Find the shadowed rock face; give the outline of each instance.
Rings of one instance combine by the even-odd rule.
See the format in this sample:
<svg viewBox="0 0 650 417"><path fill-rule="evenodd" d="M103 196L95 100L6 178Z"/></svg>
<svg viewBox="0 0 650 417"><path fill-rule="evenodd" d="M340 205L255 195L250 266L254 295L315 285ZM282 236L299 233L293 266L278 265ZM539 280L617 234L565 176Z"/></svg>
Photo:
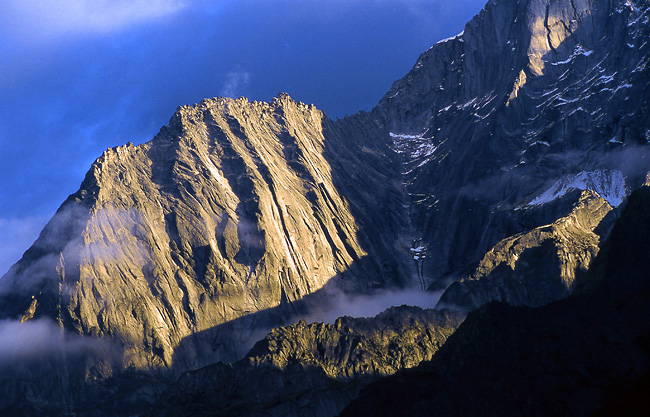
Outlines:
<svg viewBox="0 0 650 417"><path fill-rule="evenodd" d="M546 201L545 191L562 182L611 192L614 206L621 202L613 188L619 170L623 176L623 188L641 186L647 168L645 143L650 139L648 72L650 27L647 1L612 1L517 0L513 1L489 1L483 10L467 24L462 34L437 44L421 55L413 69L403 78L395 83L373 112L391 131L405 166L403 180L410 197L409 202L415 247L424 247L427 255L419 258L423 281L435 288L443 288L450 282L470 273L487 251L503 238L556 220L523 225L513 208Z"/></svg>
<svg viewBox="0 0 650 417"><path fill-rule="evenodd" d="M407 416L477 416L528 416L647 415L649 407L647 392L650 363L650 315L648 298L650 294L650 188L645 187L634 192L580 288L568 298L540 308L514 307L499 303L490 303L471 313L430 362L369 385L340 416L389 416L397 414Z"/></svg>

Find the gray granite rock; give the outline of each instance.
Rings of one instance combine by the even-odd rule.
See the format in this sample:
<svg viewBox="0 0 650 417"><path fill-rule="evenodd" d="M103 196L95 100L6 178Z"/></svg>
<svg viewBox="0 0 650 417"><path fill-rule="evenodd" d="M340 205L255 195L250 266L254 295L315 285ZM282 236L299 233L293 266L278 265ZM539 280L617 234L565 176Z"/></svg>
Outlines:
<svg viewBox="0 0 650 417"><path fill-rule="evenodd" d="M582 187L611 194L614 175L623 174L621 188L633 189L641 185L648 170L646 145L650 139L649 92L650 30L647 1L600 1L518 0L514 1L489 1L483 10L467 24L462 34L437 44L421 55L410 73L395 83L373 112L391 131L404 164L403 179L407 194L415 247L426 247L426 256L419 259L423 282L439 289L467 275L488 250L504 238L550 223L540 216L538 223L523 226L515 209L536 201L558 182L570 183L581 175L597 177L603 172L609 172L607 179L583 181ZM614 206L622 200L614 198Z"/></svg>

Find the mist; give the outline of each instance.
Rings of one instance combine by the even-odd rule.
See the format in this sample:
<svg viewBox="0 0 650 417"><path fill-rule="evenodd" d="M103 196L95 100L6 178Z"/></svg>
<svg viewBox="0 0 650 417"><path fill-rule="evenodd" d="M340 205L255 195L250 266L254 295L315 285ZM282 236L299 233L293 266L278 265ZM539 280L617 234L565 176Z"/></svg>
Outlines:
<svg viewBox="0 0 650 417"><path fill-rule="evenodd" d="M40 231L46 224L47 218L43 216L35 216L37 217L15 218L8 219L0 218L0 278L4 275L14 263L20 259L25 250L31 246L38 236Z"/></svg>
<svg viewBox="0 0 650 417"><path fill-rule="evenodd" d="M346 294L341 291L332 291L327 300L327 304L313 307L311 312L307 315L300 318L309 323L314 322L321 322L333 324L336 319L343 316L358 317L373 317L387 309L394 306L407 305L420 307L426 309L434 308L444 291L434 292L427 292L417 289L406 289L404 290L381 290L369 295L365 295L355 296Z"/></svg>
<svg viewBox="0 0 650 417"><path fill-rule="evenodd" d="M66 359L71 356L93 354L100 354L105 355L113 350L107 341L76 335L65 330L50 319L43 318L22 323L16 320L0 320L0 365L12 365L18 362L40 359L47 357Z"/></svg>
<svg viewBox="0 0 650 417"><path fill-rule="evenodd" d="M107 207L97 210L92 217L87 208L78 204L68 204L61 207L38 235L38 228L43 226L37 220L30 222L12 222L16 225L3 233L17 235L24 233L27 238L13 240L17 244L5 254L0 253L0 261L5 261L6 269L0 273L0 296L4 292L19 292L27 296L43 291L44 287L52 291L69 291L67 282L61 286L58 282L65 273L66 269L72 273L82 265L98 262L109 264L129 262L144 266L149 260L149 254L139 240L133 240L127 250L121 243L124 237L118 235L133 232L138 238L137 231L147 227L147 222L138 210ZM28 261L15 263L27 249ZM31 246L34 234L39 237ZM4 235L0 228L0 236ZM55 286L50 285L56 280Z"/></svg>

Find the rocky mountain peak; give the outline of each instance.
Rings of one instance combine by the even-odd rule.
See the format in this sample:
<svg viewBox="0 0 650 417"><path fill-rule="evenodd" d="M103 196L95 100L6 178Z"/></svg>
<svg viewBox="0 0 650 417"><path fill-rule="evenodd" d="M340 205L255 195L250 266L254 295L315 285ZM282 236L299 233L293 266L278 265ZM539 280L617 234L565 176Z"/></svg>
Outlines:
<svg viewBox="0 0 650 417"><path fill-rule="evenodd" d="M230 358L243 354L247 338L261 329L275 326L302 310L307 297L327 288L368 289L380 285L400 285L398 274L382 275L383 261L367 257L368 250L389 250L372 248L364 236L349 201L329 161L342 162L337 153L350 150L340 143L351 139L320 112L283 94L269 103L217 98L179 108L170 121L152 141L135 147L131 144L107 150L92 166L78 192L69 197L25 256L2 281L10 288L4 296L24 301L3 303L7 316L52 317L74 332L113 338L123 345L125 366L185 369L207 361ZM368 126L367 131L350 133L360 139L354 147L361 147L378 127ZM383 154L368 154L362 158L378 160L378 170L392 161ZM236 339L214 343L215 335L229 333ZM231 323L239 329L223 330L223 323Z"/></svg>
<svg viewBox="0 0 650 417"><path fill-rule="evenodd" d="M421 55L411 71L395 83L372 113L390 129L404 165L402 179L409 197L409 208L414 240L429 253L420 266L426 281L437 289L467 273L467 267L478 260L493 245L514 231L522 232L519 216L512 209L526 204L541 195L556 183L591 172L620 172L625 182L634 188L643 182L647 169L640 161L647 154L648 130L647 111L648 19L647 3L639 2L544 1L490 1L482 11L467 24L463 33L438 43ZM469 222L449 220L471 217Z"/></svg>

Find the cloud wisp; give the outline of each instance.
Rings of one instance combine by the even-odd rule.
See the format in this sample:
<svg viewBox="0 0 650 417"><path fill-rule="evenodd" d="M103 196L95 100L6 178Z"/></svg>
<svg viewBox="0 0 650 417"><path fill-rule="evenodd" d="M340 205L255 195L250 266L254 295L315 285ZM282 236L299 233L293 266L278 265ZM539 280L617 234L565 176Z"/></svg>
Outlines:
<svg viewBox="0 0 650 417"><path fill-rule="evenodd" d="M72 334L65 330L49 319L40 319L22 323L14 320L0 320L0 365L10 365L19 362L40 359L44 357L61 357L73 355L100 354L110 353L111 348L107 341Z"/></svg>
<svg viewBox="0 0 650 417"><path fill-rule="evenodd" d="M0 276L7 272L12 264L19 260L23 252L35 241L48 219L43 216L35 216L31 217L5 219L0 217Z"/></svg>
<svg viewBox="0 0 650 417"><path fill-rule="evenodd" d="M83 0L5 0L0 8L0 14L10 18L5 21L8 25L5 30L24 41L50 41L66 35L84 35L96 33L108 33L118 31L132 25L164 17L184 9L187 5L184 1L176 0L96 0L91 2Z"/></svg>
<svg viewBox="0 0 650 417"><path fill-rule="evenodd" d="M249 72L241 71L235 71L233 72L229 72L225 74L225 80L224 85L220 93L220 96L233 98L237 98L241 96L246 96L250 82L251 75Z"/></svg>
<svg viewBox="0 0 650 417"><path fill-rule="evenodd" d="M417 306L426 309L435 307L443 292L427 292L417 289L405 289L403 290L391 290L379 291L370 295L364 295L358 296L348 295L342 292L333 292L328 298L327 304L320 307L314 307L312 311L306 316L302 317L307 323L316 322L321 322L333 324L336 319L343 316L358 317L373 317L391 307L403 305Z"/></svg>

